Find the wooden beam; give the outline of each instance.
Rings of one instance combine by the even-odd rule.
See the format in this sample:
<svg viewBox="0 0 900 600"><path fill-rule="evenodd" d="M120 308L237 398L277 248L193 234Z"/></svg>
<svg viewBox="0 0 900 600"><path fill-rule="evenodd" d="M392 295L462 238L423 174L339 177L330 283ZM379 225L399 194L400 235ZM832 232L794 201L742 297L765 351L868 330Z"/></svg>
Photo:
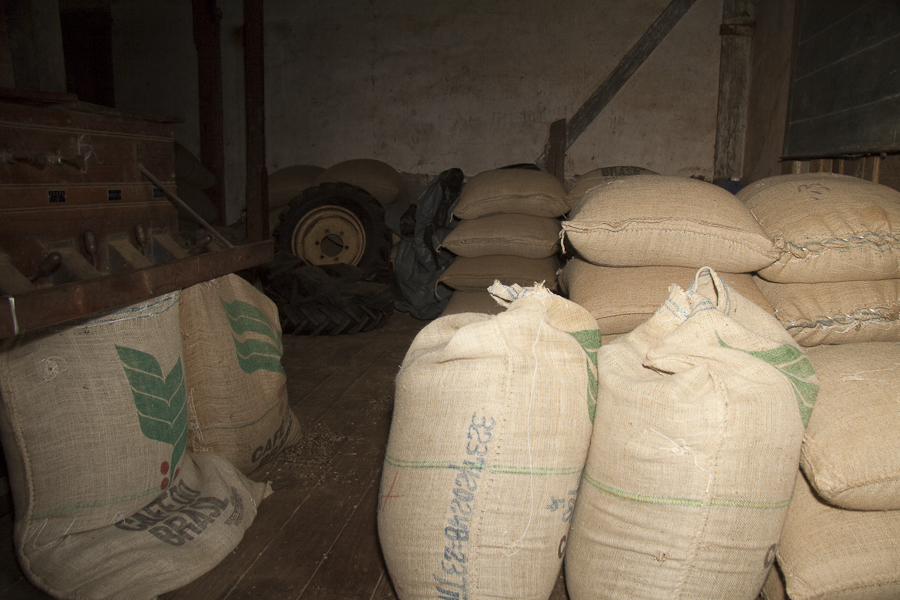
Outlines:
<svg viewBox="0 0 900 600"><path fill-rule="evenodd" d="M559 119L551 124L550 128L548 145L547 150L546 171L556 177L561 181L564 181L565 173L566 129L566 119Z"/></svg>
<svg viewBox="0 0 900 600"><path fill-rule="evenodd" d="M724 0L723 21L720 31L721 41L717 125L714 164L714 179L735 177L742 178L743 174L749 100L749 91L752 66L751 61L752 41L756 4L756 0Z"/></svg>
<svg viewBox="0 0 900 600"><path fill-rule="evenodd" d="M0 299L0 339L52 325L125 307L131 304L270 261L274 255L273 242L267 241L237 246L230 249L207 253L144 268L118 275L97 276L85 280L36 290L13 297L7 296Z"/></svg>
<svg viewBox="0 0 900 600"><path fill-rule="evenodd" d="M246 145L247 167L246 190L247 230L248 240L252 242L261 241L270 238L268 212L267 177L265 151L264 72L264 37L263 0L244 0L244 42L246 117Z"/></svg>
<svg viewBox="0 0 900 600"><path fill-rule="evenodd" d="M679 21L696 0L673 0L634 46L629 51L619 64L608 76L568 122L566 133L566 149L570 148L575 141L613 98L635 72Z"/></svg>
<svg viewBox="0 0 900 600"><path fill-rule="evenodd" d="M226 220L225 209L224 178L225 174L223 90L220 38L220 23L222 15L215 0L192 0L193 36L196 49L198 62L200 161L216 178L216 183L205 191L217 209L219 217L215 223L224 225Z"/></svg>

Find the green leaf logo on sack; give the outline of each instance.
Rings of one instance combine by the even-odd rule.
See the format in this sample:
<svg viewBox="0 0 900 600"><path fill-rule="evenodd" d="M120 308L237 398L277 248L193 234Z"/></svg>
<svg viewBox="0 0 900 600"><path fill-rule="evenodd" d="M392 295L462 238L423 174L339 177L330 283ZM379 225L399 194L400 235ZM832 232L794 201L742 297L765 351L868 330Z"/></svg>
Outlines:
<svg viewBox="0 0 900 600"><path fill-rule="evenodd" d="M245 373L250 374L258 370L263 370L279 373L284 372L281 360L283 352L281 331L276 331L264 313L252 304L238 300L230 303L221 300L225 312L231 326L239 365ZM255 333L267 337L271 342L250 337L240 342L239 337L248 332Z"/></svg>
<svg viewBox="0 0 900 600"><path fill-rule="evenodd" d="M819 388L818 380L811 362L801 350L793 345L787 344L774 349L759 351L750 351L731 347L721 339L717 332L717 337L721 346L726 348L740 351L760 359L778 369L788 379L792 386L798 403L803 424L806 428L815 403Z"/></svg>
<svg viewBox="0 0 900 600"><path fill-rule="evenodd" d="M598 352L601 345L601 331L596 330L586 330L575 332L567 332L577 340L583 349L586 355L587 370L588 376L588 411L591 422L593 422L596 410L596 405L598 390Z"/></svg>
<svg viewBox="0 0 900 600"><path fill-rule="evenodd" d="M145 352L116 345L116 349L131 387L141 431L147 438L173 446L171 461L161 463L160 472L164 477L160 486L164 490L177 476L177 465L185 450L187 438L187 416L185 383L181 359L179 358L168 374L163 376L161 368L155 357Z"/></svg>

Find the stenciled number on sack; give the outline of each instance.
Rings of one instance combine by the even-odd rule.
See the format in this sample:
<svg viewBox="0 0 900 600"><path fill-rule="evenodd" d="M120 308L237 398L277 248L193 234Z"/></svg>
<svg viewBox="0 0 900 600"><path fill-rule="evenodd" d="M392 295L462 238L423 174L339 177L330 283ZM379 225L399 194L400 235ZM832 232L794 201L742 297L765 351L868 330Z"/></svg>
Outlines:
<svg viewBox="0 0 900 600"><path fill-rule="evenodd" d="M469 540L469 524L476 492L484 469L489 445L493 436L492 431L497 423L494 419L473 413L472 420L467 431L466 453L470 458L459 465L449 506L452 515L448 520L444 529L444 535L447 540L441 562L441 574L433 574L438 595L441 600L465 600L467 596L467 569L466 544Z"/></svg>

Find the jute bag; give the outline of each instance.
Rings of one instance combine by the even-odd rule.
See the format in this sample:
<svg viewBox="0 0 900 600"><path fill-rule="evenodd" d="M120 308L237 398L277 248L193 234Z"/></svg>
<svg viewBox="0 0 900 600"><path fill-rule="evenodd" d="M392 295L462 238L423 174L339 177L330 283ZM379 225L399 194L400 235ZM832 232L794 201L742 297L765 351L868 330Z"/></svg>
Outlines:
<svg viewBox="0 0 900 600"><path fill-rule="evenodd" d="M493 285L490 292L510 305L505 312L495 316L467 313L438 318L420 332L407 353L397 378L395 406L383 471L378 512L378 530L387 567L399 598L546 599L555 585L565 550L567 533L590 437L596 376L595 359L601 338L589 313L539 286L527 289Z"/></svg>
<svg viewBox="0 0 900 600"><path fill-rule="evenodd" d="M754 275L754 281L761 292L775 309L778 318L784 327L800 345L808 347L823 344L832 344L889 341L900 341L900 279L807 283L772 283Z"/></svg>
<svg viewBox="0 0 900 600"><path fill-rule="evenodd" d="M523 214L549 218L560 217L569 210L566 200L566 190L561 181L549 173L527 169L510 168L485 171L474 176L464 185L458 202L453 211L453 217L460 219L471 219L500 214Z"/></svg>
<svg viewBox="0 0 900 600"><path fill-rule="evenodd" d="M396 169L387 163L373 159L351 159L333 165L319 174L315 181L315 185L331 182L344 182L363 189L379 201L385 207L397 202L401 202L405 205L409 203L409 195L402 177Z"/></svg>
<svg viewBox="0 0 900 600"><path fill-rule="evenodd" d="M602 167L591 170L576 178L568 190L567 201L570 207L574 207L588 190L603 184L613 179L635 175L654 174L658 174L652 171L641 167L633 166L615 166L613 167Z"/></svg>
<svg viewBox="0 0 900 600"><path fill-rule="evenodd" d="M599 390L592 442L570 534L566 571L567 588L572 599L756 598L771 566L797 473L805 418L811 410L818 385L808 359L773 317L729 288L713 270L701 269L687 292L673 284L668 298L646 323L601 349L598 356Z"/></svg>
<svg viewBox="0 0 900 600"><path fill-rule="evenodd" d="M64 536L52 543L36 548L29 539L20 548L20 561L29 577L37 586L57 597L76 600L96 599L135 600L151 599L191 582L217 565L234 550L255 519L258 505L270 491L266 484L250 481L223 458L211 453L194 454L186 453L178 476L172 485L139 511L129 516L119 516L114 523L98 529Z"/></svg>
<svg viewBox="0 0 900 600"><path fill-rule="evenodd" d="M230 525L209 515L196 517L204 523L182 519L173 524L193 531L198 527L213 545L191 544L203 557L180 550L178 571L153 572L154 565L175 563L175 559L161 557L170 546L157 541L146 553L142 542L112 542L113 525L153 504L154 500L175 492L182 483L199 493L227 488L244 507L261 499L266 485L251 483L227 463L213 465L210 472L200 473L186 451L188 418L178 311L179 293L161 296L102 316L5 341L0 352L0 432L8 465L16 513L15 546L25 574L40 588L62 598L151 597L197 577L233 548L252 519L251 512ZM127 547L135 556L117 557L115 552Z"/></svg>
<svg viewBox="0 0 900 600"><path fill-rule="evenodd" d="M770 177L754 183L740 190L737 195L755 216L762 227L775 242L780 255L773 264L760 269L759 275L767 280L782 283L807 283L885 279L900 277L900 192L889 187L853 177L829 173L810 173Z"/></svg>
<svg viewBox="0 0 900 600"><path fill-rule="evenodd" d="M818 399L803 442L801 465L811 485L826 502L838 507L857 510L900 510L900 411L897 406L900 387L900 343L865 343L815 346L806 350L820 380Z"/></svg>
<svg viewBox="0 0 900 600"><path fill-rule="evenodd" d="M586 192L563 223L564 248L574 249L584 259L592 263L607 266L677 266L697 269L706 266L732 273L753 272L774 262L778 253L772 241L759 225L747 207L731 194L718 186L691 178L654 175L637 175L611 180Z"/></svg>
<svg viewBox="0 0 900 600"><path fill-rule="evenodd" d="M688 287L696 274L696 270L682 267L605 267L592 264L578 258L572 258L560 272L560 289L573 301L585 308L594 316L603 335L628 333L652 316L667 297L669 286L674 283L684 288ZM746 273L718 273L729 286L774 316L774 310L756 286L751 275Z"/></svg>
<svg viewBox="0 0 900 600"><path fill-rule="evenodd" d="M313 186L317 176L323 172L324 168L312 165L295 165L280 169L269 174L267 179L269 208L269 224L270 232L274 231L279 222L279 216L294 197L298 196L306 189Z"/></svg>
<svg viewBox="0 0 900 600"><path fill-rule="evenodd" d="M288 403L285 372L282 363L282 335L277 306L242 277L232 274L189 287L182 292L180 304L182 338L191 422L190 433L191 449L196 452L212 450L229 460L245 474L251 472L297 441L300 434L299 424Z"/></svg>
<svg viewBox="0 0 900 600"><path fill-rule="evenodd" d="M797 479L777 555L778 562L785 579L789 600L895 600L900 594L900 511L861 511L840 509L826 504L815 496L805 477L801 474Z"/></svg>
<svg viewBox="0 0 900 600"><path fill-rule="evenodd" d="M528 287L538 283L551 290L556 290L558 286L557 272L559 265L558 257L553 256L541 259L534 259L515 256L493 255L474 258L456 257L446 270L438 278L437 283L445 285L453 290L478 292L486 290L495 280L507 285L517 285Z"/></svg>
<svg viewBox="0 0 900 600"><path fill-rule="evenodd" d="M444 316L469 312L488 314L497 314L506 310L506 306L497 302L494 296L486 290L475 292L455 291L440 316Z"/></svg>
<svg viewBox="0 0 900 600"><path fill-rule="evenodd" d="M507 255L538 259L555 255L560 250L560 222L558 218L537 217L529 215L508 214L463 220L459 222L439 246L445 248L457 256L474 257L493 255Z"/></svg>

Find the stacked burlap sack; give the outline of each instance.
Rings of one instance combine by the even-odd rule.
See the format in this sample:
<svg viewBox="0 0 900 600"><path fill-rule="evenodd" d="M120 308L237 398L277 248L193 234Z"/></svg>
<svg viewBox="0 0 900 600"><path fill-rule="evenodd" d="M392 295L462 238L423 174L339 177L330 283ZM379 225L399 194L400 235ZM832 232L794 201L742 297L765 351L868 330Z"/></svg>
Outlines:
<svg viewBox="0 0 900 600"><path fill-rule="evenodd" d="M777 244L779 259L757 273L756 284L771 303L785 329L806 349L822 385L803 443L801 468L777 558L791 600L900 597L900 496L900 413L897 409L900 356L900 262L900 192L872 182L830 173L779 176L761 180L737 193Z"/></svg>
<svg viewBox="0 0 900 600"><path fill-rule="evenodd" d="M237 546L268 489L267 484L250 481L227 459L214 452L192 452L188 447L191 386L188 361L183 349L179 309L180 295L177 291L98 317L6 340L0 351L0 435L8 464L15 511L14 543L21 568L33 584L55 597L79 599L110 598L152 598L190 582L215 566Z"/></svg>
<svg viewBox="0 0 900 600"><path fill-rule="evenodd" d="M666 298L670 283L689 286L698 267L713 267L729 285L768 311L772 309L753 283L751 273L774 262L778 254L773 242L746 207L730 193L715 185L691 178L643 174L620 177L603 176L602 172L576 180L569 193L573 207L562 224L565 250L573 255L561 271L560 286L569 298L593 314L604 336L628 333L649 318Z"/></svg>
<svg viewBox="0 0 900 600"><path fill-rule="evenodd" d="M438 280L438 285L444 285L455 291L442 316L470 311L496 313L499 309L486 290L496 281L509 285L531 286L540 282L548 289L557 290L558 284L560 217L568 211L566 191L561 181L546 172L523 168L504 168L482 172L465 183L452 216L460 220L440 245L456 256Z"/></svg>
<svg viewBox="0 0 900 600"><path fill-rule="evenodd" d="M830 173L811 173L767 178L745 187L738 195L776 244L779 255L774 263L758 271L757 285L773 306L779 319L802 346L822 344L875 341L900 341L900 192L862 179Z"/></svg>
<svg viewBox="0 0 900 600"><path fill-rule="evenodd" d="M564 558L568 592L572 600L602 598L756 598L771 568L797 476L804 425L815 401L818 383L808 357L773 316L734 290L710 268L699 269L686 290L674 285L651 319L602 348L595 319L585 309L540 287L524 289L496 284L489 290L505 307L499 315L467 313L441 317L422 330L410 347L397 379L395 407L381 484L377 529L398 598L548 598Z"/></svg>

